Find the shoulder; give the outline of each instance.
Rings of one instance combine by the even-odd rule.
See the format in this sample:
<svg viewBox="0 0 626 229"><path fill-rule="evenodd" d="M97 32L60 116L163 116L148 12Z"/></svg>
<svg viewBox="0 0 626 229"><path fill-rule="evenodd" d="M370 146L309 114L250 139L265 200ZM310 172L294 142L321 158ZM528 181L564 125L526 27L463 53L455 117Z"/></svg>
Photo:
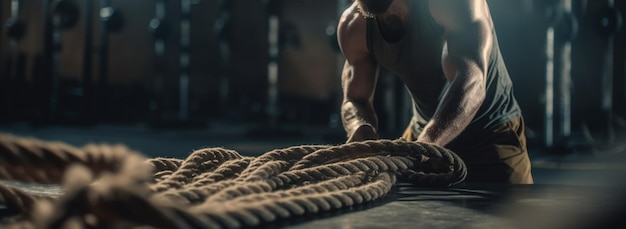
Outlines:
<svg viewBox="0 0 626 229"><path fill-rule="evenodd" d="M484 22L489 22L491 18L486 0L428 0L429 4L429 9L434 20L439 24L448 30L459 30L469 25Z"/></svg>
<svg viewBox="0 0 626 229"><path fill-rule="evenodd" d="M356 7L356 3L354 3L343 12L340 18L337 28L337 37L340 48L346 57L349 58L349 56L359 53L362 54L367 53L367 18L363 17L359 12Z"/></svg>

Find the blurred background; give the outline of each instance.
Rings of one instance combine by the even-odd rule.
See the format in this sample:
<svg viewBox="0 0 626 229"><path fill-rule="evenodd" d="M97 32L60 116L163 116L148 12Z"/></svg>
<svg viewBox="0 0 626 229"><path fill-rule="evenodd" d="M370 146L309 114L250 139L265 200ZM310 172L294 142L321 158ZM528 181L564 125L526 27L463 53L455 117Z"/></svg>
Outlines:
<svg viewBox="0 0 626 229"><path fill-rule="evenodd" d="M81 145L91 142L123 143L150 156L168 156L183 157L191 150L206 146L222 146L236 149L243 154L258 155L270 149L300 144L339 144L346 140L339 116L341 93L339 80L343 59L336 42L335 28L340 14L352 1L348 0L131 0L0 0L0 20L3 30L0 36L0 131ZM625 31L623 24L626 2L621 0L488 0L503 54L514 84L515 94L524 112L535 178L538 183L563 184L595 184L603 182L615 171L626 171L625 150L626 104ZM384 71L377 88L375 104L379 117L381 135L386 138L399 138L411 115L409 100L399 80Z"/></svg>

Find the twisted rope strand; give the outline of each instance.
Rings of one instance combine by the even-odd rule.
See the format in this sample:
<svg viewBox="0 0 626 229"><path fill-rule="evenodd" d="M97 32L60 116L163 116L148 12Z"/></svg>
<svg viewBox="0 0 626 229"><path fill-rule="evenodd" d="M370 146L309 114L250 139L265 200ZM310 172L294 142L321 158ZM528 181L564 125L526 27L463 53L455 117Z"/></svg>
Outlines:
<svg viewBox="0 0 626 229"><path fill-rule="evenodd" d="M32 210L33 206L36 201L35 197L27 194L15 188L0 184L0 205L7 206L8 209L11 209L20 213L26 212Z"/></svg>
<svg viewBox="0 0 626 229"><path fill-rule="evenodd" d="M157 173L163 171L173 171L178 169L183 162L183 160L175 158L168 158L159 157L155 158L149 159L145 162L153 167L153 173Z"/></svg>
<svg viewBox="0 0 626 229"><path fill-rule="evenodd" d="M240 206L233 204L226 204L217 206L209 204L196 207L190 209L191 214L197 214L221 223L227 228L239 228L243 226L257 226L263 222L272 222L267 220L272 220L276 218L286 218L294 216L299 216L318 213L322 209L328 208L329 210L336 206L340 208L352 206L377 199L390 191L392 184L392 180L388 173L383 173L373 178L372 182L368 184L346 190L341 190L322 194L302 195L283 198L259 201L249 205ZM334 206L328 201L329 197L338 200L340 204ZM282 212L282 215L274 214L277 212ZM287 211L280 211L284 209Z"/></svg>
<svg viewBox="0 0 626 229"><path fill-rule="evenodd" d="M223 180L215 183L204 186L198 187L189 187L185 189L174 189L165 191L160 193L156 193L154 196L155 199L170 199L173 201L181 203L186 205L190 204L194 204L202 202L208 197L220 191L229 187L236 185L240 183L230 180Z"/></svg>
<svg viewBox="0 0 626 229"><path fill-rule="evenodd" d="M404 158L377 156L379 157L361 158L344 162L339 162L324 166L319 166L297 170L291 170L280 174L277 178L280 179L282 184L292 184L299 185L308 181L313 181L358 173L363 172L369 172L376 171L367 166L373 164L379 168L378 172L396 172L402 169L408 168L413 163L409 160ZM363 163L366 161L370 163Z"/></svg>
<svg viewBox="0 0 626 229"><path fill-rule="evenodd" d="M339 177L323 181L302 186L299 186L292 189L275 191L273 192L262 193L241 197L234 200L238 202L252 202L270 199L279 199L289 197L312 194L318 194L327 193L340 190L344 190L352 188L362 184L366 179L366 173L358 173Z"/></svg>
<svg viewBox="0 0 626 229"><path fill-rule="evenodd" d="M249 156L245 158L239 159L234 160L226 161L213 172L209 173L204 173L200 176L194 177L193 182L189 184L189 186L196 187L202 186L222 180L231 179L238 177L243 170L249 165L252 160Z"/></svg>
<svg viewBox="0 0 626 229"><path fill-rule="evenodd" d="M425 156L440 157L444 156L441 152L448 151L443 148L432 148L433 152L427 152L422 145L427 145L424 143L419 143L409 142L402 140L368 140L370 141L357 142L329 147L319 150L314 153L305 156L291 169L299 169L303 167L309 167L335 161L341 161L347 158L362 157L366 157L378 155L409 156L421 157L421 154L429 154ZM453 162L452 160L445 162Z"/></svg>
<svg viewBox="0 0 626 229"><path fill-rule="evenodd" d="M30 138L21 138L10 135L0 135L0 167L6 167L0 174L0 179L7 179L25 182L34 182L46 184L60 183L66 169L73 164L81 164L91 168L94 173L98 174L104 171L117 171L117 167L126 155L134 152L120 145L115 146L107 145L89 145L81 149L59 142L46 142Z"/></svg>
<svg viewBox="0 0 626 229"><path fill-rule="evenodd" d="M211 171L227 160L240 159L242 158L236 151L219 148L206 148L204 149L194 151L181 165L178 170L177 170L170 175L161 180L156 184L152 186L152 189L157 192L161 192L171 188L180 189L193 178L204 171Z"/></svg>
<svg viewBox="0 0 626 229"><path fill-rule="evenodd" d="M250 163L250 165L242 172L241 176L244 177L248 176L251 172L255 171L259 167L266 163L271 161L280 160L288 162L292 162L299 161L302 157L315 151L321 149L330 147L326 145L304 145L302 146L294 146L282 149L276 149L268 152L258 157Z"/></svg>

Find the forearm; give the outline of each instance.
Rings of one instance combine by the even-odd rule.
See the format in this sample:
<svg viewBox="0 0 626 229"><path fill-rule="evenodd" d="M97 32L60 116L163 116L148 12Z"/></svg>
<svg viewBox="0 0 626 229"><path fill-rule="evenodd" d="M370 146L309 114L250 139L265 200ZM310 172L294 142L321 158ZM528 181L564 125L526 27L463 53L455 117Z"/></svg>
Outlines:
<svg viewBox="0 0 626 229"><path fill-rule="evenodd" d="M444 146L450 142L455 138L468 126L475 116L485 98L485 88L480 71L471 71L463 75L456 76L451 84L449 89L442 99L432 119L427 124L422 132L418 137L417 141L432 143L442 146Z"/></svg>
<svg viewBox="0 0 626 229"><path fill-rule="evenodd" d="M342 103L341 112L342 121L343 125L348 137L351 137L358 128L364 125L371 126L375 132L377 132L378 126L377 116L374 109L372 105L364 102L357 102L344 99L344 102Z"/></svg>

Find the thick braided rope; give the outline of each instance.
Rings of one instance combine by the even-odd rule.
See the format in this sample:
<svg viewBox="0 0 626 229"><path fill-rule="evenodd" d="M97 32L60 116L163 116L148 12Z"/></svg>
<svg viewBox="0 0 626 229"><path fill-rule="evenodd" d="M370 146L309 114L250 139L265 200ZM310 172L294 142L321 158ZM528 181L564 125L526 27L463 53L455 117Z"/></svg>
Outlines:
<svg viewBox="0 0 626 229"><path fill-rule="evenodd" d="M205 173L201 175L194 178L192 183L188 184L186 187L190 186L193 187L199 187L219 181L238 177L247 167L254 158L248 157L239 159L231 160L225 162L214 171L210 173Z"/></svg>
<svg viewBox="0 0 626 229"><path fill-rule="evenodd" d="M18 212L22 212L31 209L36 201L36 197L27 194L15 188L4 185L0 183L0 205L4 205L8 208L17 210Z"/></svg>
<svg viewBox="0 0 626 229"><path fill-rule="evenodd" d="M258 167L257 172L251 174L252 182L248 182L243 185L233 185L217 192L211 196L201 205L191 208L198 212L202 212L204 219L210 221L209 225L217 224L229 228L237 228L241 226L255 226L262 222L272 221L278 216L284 217L302 215L306 213L316 213L321 209L328 210L333 206L340 208L344 206L351 206L375 199L387 193L390 188L370 188L374 187L390 187L393 183L374 185L369 188L354 188L365 181L334 183L334 187L327 189L321 188L315 185L299 185L296 189L270 193L277 186L262 181L274 174L281 174L283 179L277 179L283 183L291 183L295 180L301 180L314 181L321 177L331 177L342 174L352 176L356 173L361 174L383 172L387 169L394 171L402 170L411 166L411 161L405 158L380 156L374 159L364 158L358 158L351 161L334 163L330 170L325 173L314 173L316 167L305 169L311 171L303 171L295 170L284 173L276 172L276 170L285 170L287 163L280 161L272 161ZM253 204L249 206L232 210L220 206L240 206L240 202L253 203L260 202L265 203L269 204L261 205ZM263 196L275 197L270 199ZM341 190L334 192L329 190ZM281 200L288 200L286 203Z"/></svg>
<svg viewBox="0 0 626 229"><path fill-rule="evenodd" d="M325 148L313 154L305 156L298 164L294 165L292 169L297 169L326 163L357 155L362 157L366 157L383 153L383 154L408 157L419 161L424 156L444 163L450 165L450 169L446 172L431 173L419 172L419 168L415 169L411 168L409 173L412 174L407 177L409 181L416 184L425 185L448 186L453 185L465 179L467 172L465 165L460 157L451 151L442 147L431 144L423 143L408 142L404 140L369 140L371 141L358 142Z"/></svg>
<svg viewBox="0 0 626 229"><path fill-rule="evenodd" d="M301 160L304 156L316 151L322 149L329 147L328 145L304 145L300 146L294 146L282 149L276 149L268 152L260 156L253 161L251 163L244 171L241 176L244 177L248 176L252 171L254 171L259 167L263 165L268 162L273 161L279 160L294 163Z"/></svg>
<svg viewBox="0 0 626 229"><path fill-rule="evenodd" d="M243 158L236 151L220 148L204 148L206 149L197 150L185 159L177 170L151 187L155 192L161 192L173 188L181 188L192 180L196 176L206 171L211 171L213 170L226 161Z"/></svg>
<svg viewBox="0 0 626 229"><path fill-rule="evenodd" d="M239 228L243 226L256 226L264 222L271 222L279 218L286 218L308 214L313 214L323 211L327 211L352 206L377 199L388 193L392 186L391 177L386 173L383 173L373 178L372 182L348 189L339 189L335 191L330 191L322 193L309 193L298 195L292 195L286 194L278 198L256 200L240 207L230 207L238 204L229 204L211 203L192 208L190 211L193 214L202 216L206 220L208 219L228 228ZM217 204L227 207L216 207Z"/></svg>
<svg viewBox="0 0 626 229"><path fill-rule="evenodd" d="M148 159L145 163L152 168L153 174L152 178L151 183L155 183L160 182L166 179L175 171L176 171L183 162L183 160L174 158L169 158L157 157L159 158Z"/></svg>
<svg viewBox="0 0 626 229"><path fill-rule="evenodd" d="M153 173L157 173L163 171L174 171L178 169L183 162L183 160L175 158L169 158L158 157L158 158L147 159L146 163L153 167Z"/></svg>
<svg viewBox="0 0 626 229"><path fill-rule="evenodd" d="M91 144L80 149L61 142L46 142L31 138L25 138L2 134L0 138L0 179L49 184L60 183L66 169L73 164L81 164L90 168L94 173L98 174L103 171L114 172L118 170L118 166L125 156L130 153L136 153L121 145L99 145Z"/></svg>
<svg viewBox="0 0 626 229"><path fill-rule="evenodd" d="M71 205L73 209L79 208L96 215L105 214L101 219L108 220L116 220L124 222L134 222L139 225L144 225L167 228L240 228L246 226L257 226L263 223L283 219L353 206L378 199L388 193L395 181L390 173L380 173L374 177L370 177L362 172L332 182L328 182L318 187L302 187L292 191L281 191L260 196L253 195L231 201L221 202L207 202L184 210L173 206L160 206L146 201L139 195L120 187L109 191L120 197L114 201L106 201L101 198L86 198L81 194L81 201L72 201L78 203L84 202L88 206L99 206L99 209L91 209L81 206ZM132 207L122 212L118 209L120 203L127 203ZM56 219L50 225L58 226L61 220ZM340 186L347 184L351 187L347 189Z"/></svg>
<svg viewBox="0 0 626 229"><path fill-rule="evenodd" d="M33 146L24 139L0 136L0 155L5 155L5 150L9 156L0 156L0 164L11 162L13 167L0 168L0 178L5 179L24 177L16 180L58 182L60 178L36 177L31 169L40 173L45 169L54 170L61 176L69 165L60 165L36 168L26 167L21 164L33 165L38 162L35 156L48 157L67 154L91 170L90 166L96 165L94 185L75 185L69 188L67 194L56 202L55 213L41 219L32 219L34 224L57 228L71 223L91 227L120 227L151 226L161 228L234 228L259 225L277 220L352 206L375 200L387 194L396 181L396 174L409 173L411 181L422 184L452 185L463 180L466 173L463 162L453 153L435 146L401 141L381 140L335 146L298 146L270 151L256 158L243 157L234 151L220 148L207 148L195 151L184 160L161 158L146 160L140 163L129 159L135 154L128 150L123 151L113 147L90 147L77 148L57 143L46 149L47 143L31 139ZM439 173L421 171L420 167L423 155L450 165L450 171ZM152 174L148 177L132 171L145 165ZM4 203L17 203L17 197L13 197ZM37 151L24 156L19 154L29 150ZM28 204L23 204L21 211L28 211ZM115 157L105 157L100 154L113 154ZM27 202L35 200L23 196ZM112 173L102 173L106 168ZM59 149L61 153L52 151Z"/></svg>
<svg viewBox="0 0 626 229"><path fill-rule="evenodd" d="M245 179L250 182L259 176L266 177L268 172L276 171L276 169L266 168L278 162L285 163L284 161L289 161L291 165L296 162L305 155L328 146L314 145L306 145L302 146L294 146L282 149L276 149L268 152L252 160L252 158L245 158L246 167L237 168L240 164L241 160L230 160L231 163L235 164L236 171L231 171L231 175L238 175L240 176L228 178L236 178L237 181L229 181L219 182L224 179L223 175L228 174L221 171L207 172L200 177L220 177L220 180L216 180L198 179L194 182L185 186L187 188L176 190L169 190L161 195L158 195L157 198L167 197L181 202L186 204L197 203L205 199L207 196L212 195L228 187L237 185ZM220 166L218 170L224 167L224 171L230 171L230 162L225 161L224 166Z"/></svg>
<svg viewBox="0 0 626 229"><path fill-rule="evenodd" d="M302 185L306 182L328 179L344 175L348 175L359 172L382 171L390 171L397 172L405 170L414 164L406 158L379 156L370 158L358 158L354 160L345 162L339 162L326 165L296 170L286 171L291 164L277 159L267 162L259 166L252 172L247 173L243 180L239 179L232 181L218 182L199 187L175 190L170 190L163 195L187 203L195 203L211 195L218 196L221 191L229 192L232 191L229 187L243 188L245 184L250 184L256 181L268 180L271 176L276 178L271 181L271 189L284 188L287 186L298 186ZM286 151L297 155L303 151L293 150L297 147L291 147L291 149ZM256 190L265 190L260 187ZM254 184L259 186L259 183Z"/></svg>
<svg viewBox="0 0 626 229"><path fill-rule="evenodd" d="M204 203L209 203L222 202L239 198L240 197L256 194L266 193L283 187L287 184L292 184L295 188L286 189L285 193L298 193L301 191L298 187L316 188L319 182L315 183L315 181L325 181L348 176L352 176L356 174L366 174L373 177L375 173L390 172L396 172L403 167L406 169L408 162L398 158L392 159L385 157L371 159L378 161L384 165L384 169L374 170L370 167L361 162L367 159L358 159L346 162L338 162L325 171L320 168L312 168L300 171L289 171L279 174L283 175L274 180L270 180L266 179L260 182L248 182L244 185L230 187L219 192L207 199ZM338 184L333 182L338 189L348 189L354 186L349 183ZM362 169L359 169L359 164Z"/></svg>

